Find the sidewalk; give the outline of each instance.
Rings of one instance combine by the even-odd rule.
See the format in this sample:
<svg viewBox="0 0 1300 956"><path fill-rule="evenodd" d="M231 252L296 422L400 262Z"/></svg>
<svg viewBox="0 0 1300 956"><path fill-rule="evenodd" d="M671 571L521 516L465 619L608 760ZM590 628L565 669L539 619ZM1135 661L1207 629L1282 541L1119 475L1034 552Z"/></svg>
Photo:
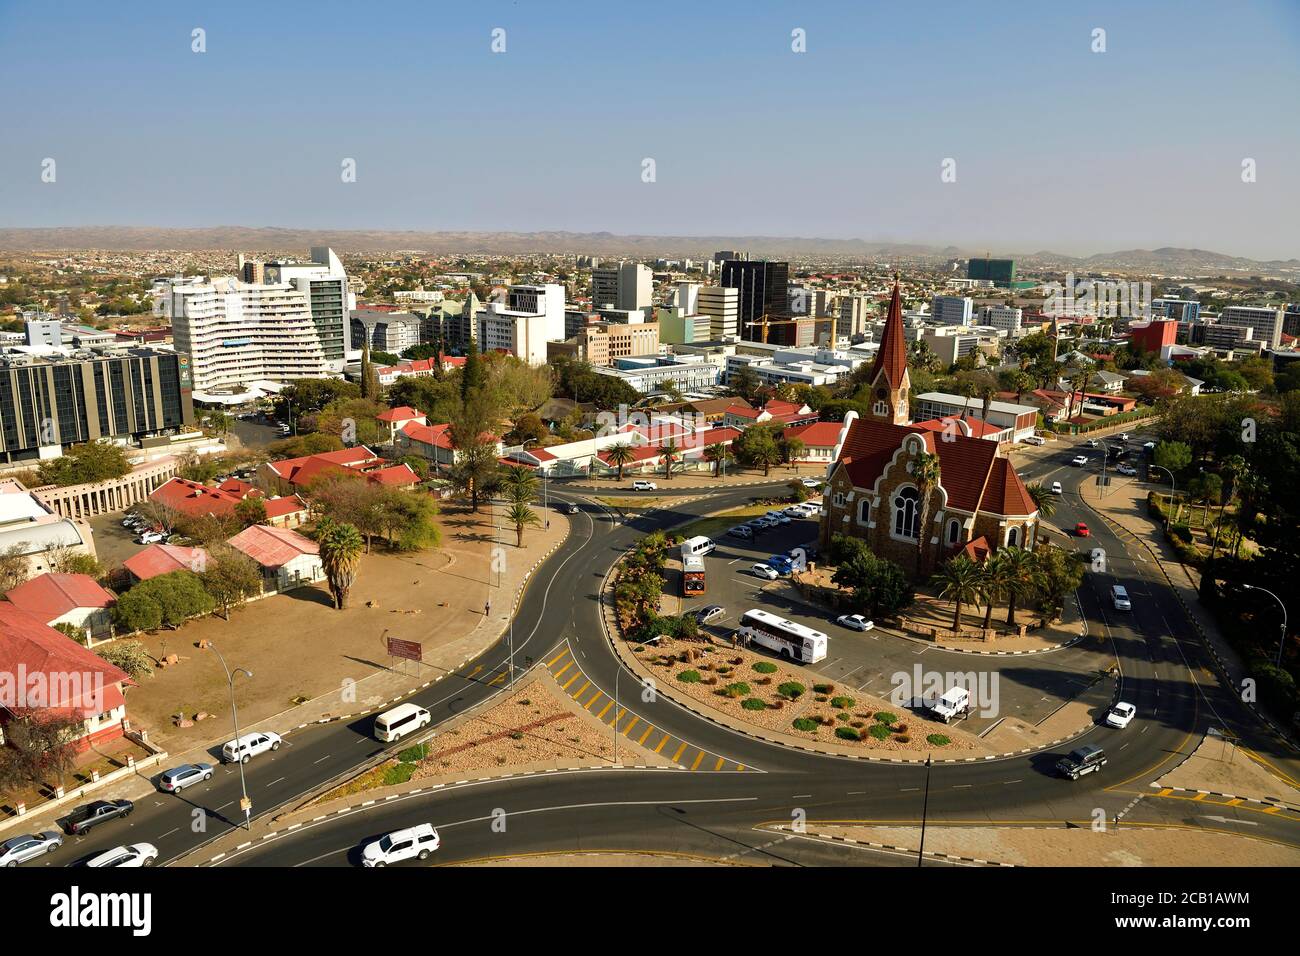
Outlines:
<svg viewBox="0 0 1300 956"><path fill-rule="evenodd" d="M570 521L556 514L549 528L529 529L523 549L515 549L513 529L502 529L508 560L499 587L494 589L491 617L484 617L480 596L488 590L491 537L485 539L469 524L459 533L444 527L446 538L442 550L411 556L411 560L427 562L432 556L453 558L436 569L424 567L423 585L409 584L412 600L433 606L457 591L467 603L467 585L473 588L474 610L455 614L424 640L424 664L397 662L394 668L354 655L348 662L360 676L337 681L335 688L293 707L269 710L265 700L286 700L289 694L260 699L258 707L240 699L240 731L268 730L285 735L312 725L346 719L377 710L439 681L488 649L508 630L510 619L534 570L568 538ZM215 749L232 737L228 695L223 705L211 707L212 718L196 724L183 735L150 734L150 743L167 747L170 765L212 760ZM365 608L364 592L359 589L350 610L357 612L352 629L364 628L364 654L374 659L381 624L396 615L394 609ZM93 799L139 798L155 791L149 776L160 768L140 765L136 773L94 790ZM245 610L270 612L267 622L252 621L251 639L265 640L284 627L277 624L285 609L275 610L274 601L285 601L291 610L299 610L289 595L259 601ZM46 829L69 808L63 806L51 811L32 806L24 816L0 819L0 832L21 826L25 830ZM192 655L208 662L208 655L193 648L190 625L171 636L178 651L182 642ZM232 668L242 664L230 634L219 640ZM289 658L302 660L303 648L286 641ZM128 696L128 715L132 713L131 703L138 690ZM236 685L242 696L251 683ZM365 583L365 559L358 585ZM361 617L374 618L375 624L362 624ZM221 692L227 694L225 679L221 673ZM214 618L213 625L229 625ZM376 580L376 586L393 584Z"/></svg>
<svg viewBox="0 0 1300 956"><path fill-rule="evenodd" d="M792 480L811 477L821 480L825 478L825 465L804 464L794 471L787 465L774 465L765 478L761 469L751 469L729 466L726 473L715 478L711 470L675 472L672 479L665 479L660 469L659 473L626 471L621 482L616 476L561 478L551 479L552 486L564 490L606 492L629 490L633 480L648 480L658 484L658 492L713 490L747 485L780 483L785 484Z"/></svg>

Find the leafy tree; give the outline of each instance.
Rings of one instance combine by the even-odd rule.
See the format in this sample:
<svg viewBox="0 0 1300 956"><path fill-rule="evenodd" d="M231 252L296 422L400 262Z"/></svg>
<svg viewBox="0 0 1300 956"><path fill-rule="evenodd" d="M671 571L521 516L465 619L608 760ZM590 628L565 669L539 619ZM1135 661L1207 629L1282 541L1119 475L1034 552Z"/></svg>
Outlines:
<svg viewBox="0 0 1300 956"><path fill-rule="evenodd" d="M6 746L0 748L0 791L15 793L30 786L40 787L54 776L62 786L75 764L77 751L73 745L83 731L83 722L74 715L62 716L43 710L20 710L5 725Z"/></svg>
<svg viewBox="0 0 1300 956"><path fill-rule="evenodd" d="M162 626L162 610L157 600L147 591L143 590L138 585L119 596L113 612L115 623L118 629L126 632L153 631Z"/></svg>
<svg viewBox="0 0 1300 956"><path fill-rule="evenodd" d="M609 447L605 453L609 463L617 467L617 481L623 481L624 468L626 464L632 461L635 455L631 445L624 443L619 443Z"/></svg>
<svg viewBox="0 0 1300 956"><path fill-rule="evenodd" d="M153 675L154 671L154 662L142 642L134 640L119 640L98 648L95 652L99 657L130 676L132 680L138 682Z"/></svg>
<svg viewBox="0 0 1300 956"><path fill-rule="evenodd" d="M914 602L914 590L903 569L894 562L876 555L864 546L860 549L855 549L848 559L837 566L833 576L834 583L852 590L852 604L857 611L873 618L894 616Z"/></svg>
<svg viewBox="0 0 1300 956"><path fill-rule="evenodd" d="M234 510L234 515L244 529L254 525L266 524L268 520L267 509L263 498L256 495L250 495L236 504Z"/></svg>
<svg viewBox="0 0 1300 956"><path fill-rule="evenodd" d="M756 397L761 386L761 383L757 375L749 366L745 365L730 374L727 389L731 395L750 401Z"/></svg>
<svg viewBox="0 0 1300 956"><path fill-rule="evenodd" d="M124 448L107 441L98 441L70 447L62 456L42 462L38 470L41 482L61 486L110 480L124 476L132 470Z"/></svg>
<svg viewBox="0 0 1300 956"><path fill-rule="evenodd" d="M777 427L765 424L748 427L733 443L733 449L737 457L743 464L753 467L763 467L765 477L770 473L770 467L781 462L782 454L778 441Z"/></svg>
<svg viewBox="0 0 1300 956"><path fill-rule="evenodd" d="M1176 476L1180 474L1192 463L1192 449L1185 443L1174 441L1162 441L1157 444L1153 457L1155 464L1171 472Z"/></svg>
<svg viewBox="0 0 1300 956"><path fill-rule="evenodd" d="M211 613L216 603L204 588L198 576L190 571L177 571L142 581L120 596L115 607L115 618L120 628L127 631L155 630L163 626L175 629L183 625L189 618Z"/></svg>
<svg viewBox="0 0 1300 956"><path fill-rule="evenodd" d="M292 404L293 413L298 416L319 412L331 403L341 400L361 398L361 390L359 385L342 379L324 378L304 378L291 381L281 394L284 400Z"/></svg>
<svg viewBox="0 0 1300 956"><path fill-rule="evenodd" d="M977 564L965 555L959 555L942 564L934 576L935 582L939 587L941 596L952 600L955 605L953 631L959 631L961 626L961 613L964 605L974 603L979 599L981 588L981 573Z"/></svg>
<svg viewBox="0 0 1300 956"><path fill-rule="evenodd" d="M1053 545L1043 545L1033 552L1036 566L1035 587L1032 592L1040 609L1051 618L1059 615L1064 606L1065 599L1081 585L1084 573L1084 565L1072 553Z"/></svg>
<svg viewBox="0 0 1300 956"><path fill-rule="evenodd" d="M322 520L317 530L317 539L323 569L326 575L328 586L336 609L345 610L348 594L355 581L363 544L361 535L353 525L334 521L328 518Z"/></svg>
<svg viewBox="0 0 1300 956"><path fill-rule="evenodd" d="M1055 515L1059 496L1041 483L1036 482L1025 487L1039 513L1040 519L1049 520Z"/></svg>
<svg viewBox="0 0 1300 956"><path fill-rule="evenodd" d="M723 443L711 443L704 448L703 453L705 460L711 462L713 466L713 477L719 477L720 470L731 456L727 445Z"/></svg>
<svg viewBox="0 0 1300 956"><path fill-rule="evenodd" d="M939 455L921 451L914 464L913 476L919 495L919 508L917 530L916 574L918 579L922 572L922 563L929 538L928 527L932 494L934 489L941 484L941 468Z"/></svg>
<svg viewBox="0 0 1300 956"><path fill-rule="evenodd" d="M0 592L7 592L25 582L29 576L29 564L25 549L21 543L16 543L0 551Z"/></svg>
<svg viewBox="0 0 1300 956"><path fill-rule="evenodd" d="M434 519L439 512L436 502L431 495L415 490L387 489L381 509L381 519L385 527L385 534L391 547L400 552L413 552L437 547L441 540L441 532Z"/></svg>
<svg viewBox="0 0 1300 956"><path fill-rule="evenodd" d="M797 437L783 437L780 442L780 447L783 461L788 464L794 464L806 452L806 445L804 441Z"/></svg>
<svg viewBox="0 0 1300 956"><path fill-rule="evenodd" d="M200 577L204 587L221 611L223 618L228 620L231 607L241 606L245 600L261 592L263 585L261 568L248 556L228 545L209 548L208 558Z"/></svg>
<svg viewBox="0 0 1300 956"><path fill-rule="evenodd" d="M1000 585L1000 591L1006 598L1008 607L1007 624L1013 627L1016 625L1015 616L1018 603L1021 599L1033 593L1039 584L1039 567L1034 553L1020 547L1010 546L1001 549L994 554Z"/></svg>

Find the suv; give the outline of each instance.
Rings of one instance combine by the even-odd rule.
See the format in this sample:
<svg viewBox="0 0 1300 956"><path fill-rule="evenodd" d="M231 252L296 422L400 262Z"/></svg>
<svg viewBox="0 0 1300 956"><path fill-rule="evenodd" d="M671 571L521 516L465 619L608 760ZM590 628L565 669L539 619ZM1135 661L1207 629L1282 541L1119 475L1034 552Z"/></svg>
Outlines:
<svg viewBox="0 0 1300 956"><path fill-rule="evenodd" d="M1093 745L1083 745L1070 752L1067 756L1057 762L1056 769L1071 780L1075 780L1084 775L1101 769L1107 761L1104 751L1100 747Z"/></svg>
<svg viewBox="0 0 1300 956"><path fill-rule="evenodd" d="M1088 457L1084 455L1078 455L1071 460L1070 464L1076 467L1085 467L1088 463Z"/></svg>
<svg viewBox="0 0 1300 956"><path fill-rule="evenodd" d="M270 732L252 732L227 742L222 749L222 760L228 763L237 762L246 763L254 756L259 755L265 752L278 750L282 741L280 735Z"/></svg>
<svg viewBox="0 0 1300 956"><path fill-rule="evenodd" d="M165 772L160 776L158 786L161 791L173 793L178 793L187 787L198 782L210 780L213 775L213 766L207 763L181 765Z"/></svg>
<svg viewBox="0 0 1300 956"><path fill-rule="evenodd" d="M392 863L414 858L425 861L432 852L438 851L440 844L440 838L435 828L430 824L425 823L409 828L392 832L365 846L362 852L362 865L368 868L385 866Z"/></svg>
<svg viewBox="0 0 1300 956"><path fill-rule="evenodd" d="M1046 439L1037 435L1032 435L1021 439L1022 443L1038 446L1042 446L1046 444Z"/></svg>
<svg viewBox="0 0 1300 956"><path fill-rule="evenodd" d="M109 801L96 801L78 808L63 819L64 830L71 835L82 835L102 823L129 815L133 810L134 806L132 801L124 799Z"/></svg>
<svg viewBox="0 0 1300 956"><path fill-rule="evenodd" d="M657 490L657 485L655 482L644 480L635 480L632 485L632 490L637 491L652 491Z"/></svg>
<svg viewBox="0 0 1300 956"><path fill-rule="evenodd" d="M1112 587L1111 592L1113 606L1117 610L1128 611L1132 610L1131 600L1125 587L1117 584Z"/></svg>

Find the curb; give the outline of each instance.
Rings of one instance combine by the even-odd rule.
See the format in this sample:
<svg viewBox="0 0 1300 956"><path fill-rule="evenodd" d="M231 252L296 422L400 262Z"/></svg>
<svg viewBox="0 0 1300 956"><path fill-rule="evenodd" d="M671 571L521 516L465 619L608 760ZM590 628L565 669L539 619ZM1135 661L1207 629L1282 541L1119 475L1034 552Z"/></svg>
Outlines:
<svg viewBox="0 0 1300 956"><path fill-rule="evenodd" d="M1251 804L1296 812L1300 812L1300 806L1292 804L1275 797L1255 798L1242 796L1234 794L1200 789L1195 789L1161 785L1157 783L1150 783L1148 786L1157 791L1165 790L1180 793L1218 796Z"/></svg>
<svg viewBox="0 0 1300 956"><path fill-rule="evenodd" d="M813 836L820 840L830 841L852 845L895 851L901 851L915 856L919 852L909 847L864 841L838 836L811 833L806 835ZM985 866L1003 868L1016 868L1015 864L961 856L934 851L921 851L920 855L926 858L930 858L978 864Z"/></svg>

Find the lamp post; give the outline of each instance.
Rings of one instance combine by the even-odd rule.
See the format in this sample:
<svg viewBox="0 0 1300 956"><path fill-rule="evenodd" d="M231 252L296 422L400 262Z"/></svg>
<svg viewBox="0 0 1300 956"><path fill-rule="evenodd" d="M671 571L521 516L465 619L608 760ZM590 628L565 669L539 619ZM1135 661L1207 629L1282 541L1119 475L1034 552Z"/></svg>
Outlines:
<svg viewBox="0 0 1300 956"><path fill-rule="evenodd" d="M1284 603L1276 594L1269 590L1255 585L1242 583L1242 587L1249 590L1262 592L1273 598L1281 609L1282 614L1281 635L1276 662L1277 667L1281 668L1287 628L1287 609Z"/></svg>
<svg viewBox="0 0 1300 956"><path fill-rule="evenodd" d="M1156 469L1164 472L1169 475L1171 483L1171 504L1176 496L1176 480L1173 472L1169 469L1150 462L1147 469Z"/></svg>
<svg viewBox="0 0 1300 956"><path fill-rule="evenodd" d="M228 667L223 656L213 643L209 642L208 646L218 657L226 674L229 688L236 746L237 749L240 737L234 688L234 677L241 673L251 680L253 673L243 668L237 668L233 673ZM245 828L251 830L251 803L248 797L242 755L238 755L242 758L238 760L241 786L241 808L244 812L245 818Z"/></svg>

